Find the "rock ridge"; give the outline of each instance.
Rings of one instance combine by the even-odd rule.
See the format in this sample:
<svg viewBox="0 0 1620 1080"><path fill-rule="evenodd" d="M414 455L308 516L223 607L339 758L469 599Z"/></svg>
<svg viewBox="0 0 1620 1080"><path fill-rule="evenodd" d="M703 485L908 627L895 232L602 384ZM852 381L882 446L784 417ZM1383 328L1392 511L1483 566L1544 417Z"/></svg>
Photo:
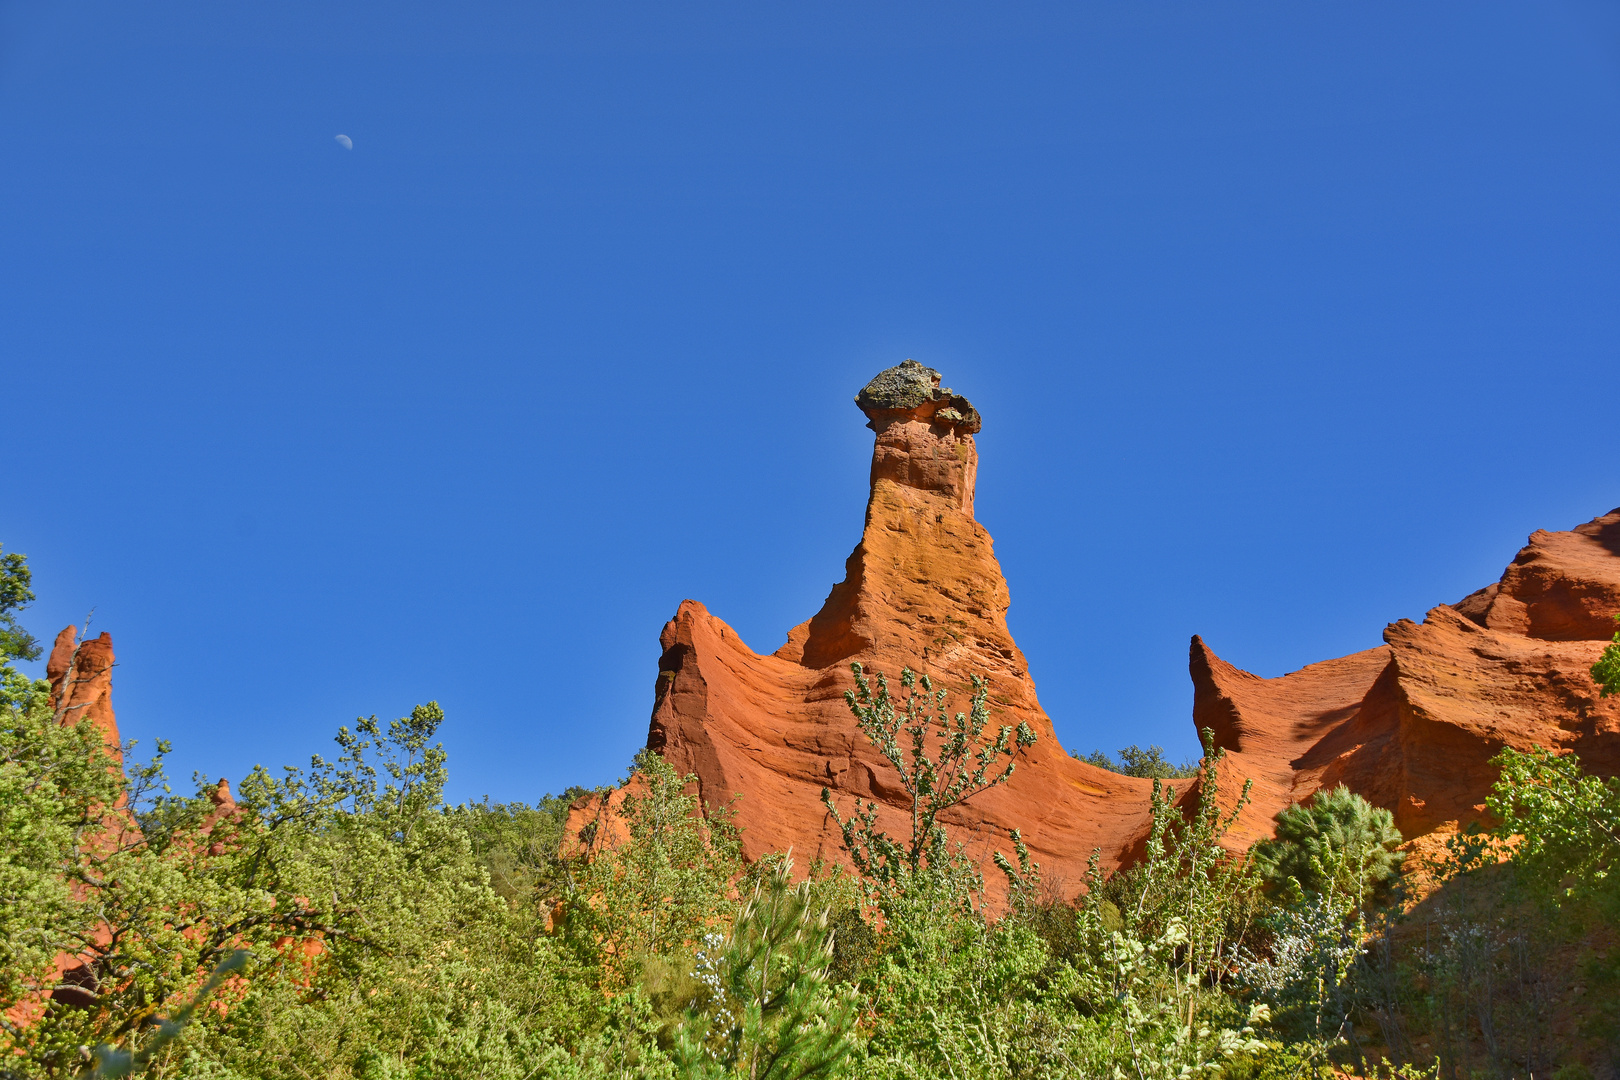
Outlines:
<svg viewBox="0 0 1620 1080"><path fill-rule="evenodd" d="M1620 513L1618 509L1565 532L1534 532L1497 581L1452 605L1439 604L1419 623L1403 618L1385 628L1383 646L1272 679L1256 677L1221 660L1196 636L1191 647L1195 723L1211 726L1231 755L1232 769L1256 775L1256 797L1243 825L1257 836L1266 834L1272 814L1324 787L1342 784L1395 814L1396 823L1409 838L1478 821L1497 772L1488 762L1504 747L1576 750L1588 769L1606 777L1620 773L1620 698L1602 699L1588 672L1615 632L1620 606Z"/></svg>
<svg viewBox="0 0 1620 1080"><path fill-rule="evenodd" d="M793 849L803 865L844 862L837 830L819 802L823 786L845 807L854 798L876 801L880 822L897 836L909 832L909 812L898 777L856 728L843 701L852 662L895 679L903 667L930 674L962 704L975 673L989 678L993 725L1026 723L1039 735L1010 781L943 815L948 835L988 868L991 851L1011 851L1010 832L1019 829L1054 896L1074 897L1094 849L1108 871L1139 857L1151 819L1151 782L1098 769L1064 752L1005 619L1012 600L987 532L973 515L981 415L932 369L909 359L876 375L854 399L875 435L863 534L821 608L772 653L756 653L724 622L695 600L685 600L663 630L647 745L696 782L706 806L736 802L745 857ZM1495 775L1488 762L1503 746L1573 748L1602 776L1620 773L1620 699L1601 700L1587 672L1610 638L1620 609L1620 509L1564 532L1537 531L1495 583L1424 617L1390 623L1381 645L1275 678L1260 678L1220 658L1198 635L1190 641L1189 668L1194 690L1193 723L1226 751L1221 798L1230 807L1247 780L1252 794L1227 841L1237 849L1272 833L1277 812L1338 783L1391 810L1407 838L1477 819ZM1178 781L1171 793L1184 808L1192 803L1192 781ZM582 805L571 831L585 827L590 812ZM986 874L995 903L1000 874Z"/></svg>

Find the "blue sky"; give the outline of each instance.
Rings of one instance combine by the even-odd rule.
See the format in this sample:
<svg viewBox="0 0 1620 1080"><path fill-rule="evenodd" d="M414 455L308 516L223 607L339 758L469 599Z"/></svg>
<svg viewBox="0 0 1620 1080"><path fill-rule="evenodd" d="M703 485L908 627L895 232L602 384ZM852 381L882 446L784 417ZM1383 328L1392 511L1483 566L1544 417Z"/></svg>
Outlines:
<svg viewBox="0 0 1620 1080"><path fill-rule="evenodd" d="M0 5L0 348L8 480L0 542L30 555L40 599L23 620L43 639L90 609L118 646L115 701L126 736L175 742L175 773L240 774L325 751L338 724L440 700L456 798L518 799L615 778L645 737L661 626L685 596L700 599L763 652L818 608L860 533L870 435L849 399L876 370L912 356L937 368L985 414L978 514L994 537L1015 601L1010 620L1062 741L1080 751L1135 742L1193 751L1186 642L1197 631L1227 660L1267 676L1378 644L1383 626L1493 581L1533 528L1566 528L1620 504L1615 433L1620 367L1620 16L1598 3L1063 3L209 3Z"/></svg>

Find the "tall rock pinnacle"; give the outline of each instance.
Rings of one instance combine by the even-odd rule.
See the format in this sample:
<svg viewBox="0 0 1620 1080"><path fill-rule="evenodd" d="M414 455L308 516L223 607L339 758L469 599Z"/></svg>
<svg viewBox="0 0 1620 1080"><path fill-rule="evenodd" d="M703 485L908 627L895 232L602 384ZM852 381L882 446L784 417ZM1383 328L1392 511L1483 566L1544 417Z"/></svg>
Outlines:
<svg viewBox="0 0 1620 1080"><path fill-rule="evenodd" d="M115 663L111 636L104 631L98 638L78 641L76 627L68 626L58 634L47 662L47 675L51 688L51 705L63 724L73 725L88 717L102 733L109 752L117 762L122 762L122 750L118 727L111 701L111 671Z"/></svg>
<svg viewBox="0 0 1620 1080"><path fill-rule="evenodd" d="M1058 743L1005 619L1011 600L988 534L972 514L980 416L967 399L940 385L940 374L910 359L877 375L855 398L875 435L864 533L819 613L790 631L786 643L769 655L756 654L726 625L694 601L685 601L665 629L649 744L683 773L694 773L709 805L722 804L742 792L737 808L748 856L795 848L804 866L817 859L840 862L839 837L818 801L824 786L847 806L851 797L876 800L884 824L897 836L909 835L909 808L897 776L857 729L842 698L853 683L850 664L897 679L903 667L928 673L952 691L951 708L965 708L973 674L989 678L993 725L1027 723L1039 736L1007 784L946 815L947 829L986 865L993 850L1011 853L1010 831L1018 827L1049 878L1073 893L1093 847L1103 846L1105 865L1115 865L1147 827L1149 782L1110 773L1072 759Z"/></svg>
<svg viewBox="0 0 1620 1080"><path fill-rule="evenodd" d="M871 473L874 487L880 479L946 496L971 517L978 456L971 436L981 430L980 416L966 399L940 387L940 374L910 359L877 375L854 399L869 419L868 426L877 432Z"/></svg>
<svg viewBox="0 0 1620 1080"><path fill-rule="evenodd" d="M894 679L907 666L953 691L951 709L965 707L972 675L988 677L993 725L1027 723L1039 735L1010 780L942 816L948 833L984 866L1019 828L1052 893L1070 898L1080 889L1089 855L1096 848L1106 871L1138 855L1151 822L1150 782L1092 767L1062 751L1005 619L1011 601L987 532L973 517L980 414L927 367L909 360L878 374L855 398L875 435L864 533L822 608L770 655L757 654L699 603L687 599L664 629L648 744L683 774L694 774L708 806L737 802L745 856L794 849L803 865L843 861L839 835L818 801L823 786L847 809L852 798L874 801L890 835L909 838L909 802L896 774L857 729L843 700L853 662ZM1600 698L1586 671L1606 646L1620 608L1620 509L1568 532L1536 532L1497 584L1430 612L1421 625L1404 619L1387 627L1385 645L1268 680L1235 668L1194 637L1191 652L1195 724L1226 750L1219 800L1230 810L1248 780L1253 794L1222 843L1241 848L1273 830L1275 813L1327 786L1343 784L1393 813L1408 838L1457 827L1479 813L1496 774L1489 761L1503 746L1577 748L1585 765L1603 777L1620 773L1620 698ZM611 802L578 803L569 823L575 833ZM1179 805L1192 804L1191 781L1176 781ZM1121 730L1115 744L1145 741ZM994 899L1001 875L986 874Z"/></svg>

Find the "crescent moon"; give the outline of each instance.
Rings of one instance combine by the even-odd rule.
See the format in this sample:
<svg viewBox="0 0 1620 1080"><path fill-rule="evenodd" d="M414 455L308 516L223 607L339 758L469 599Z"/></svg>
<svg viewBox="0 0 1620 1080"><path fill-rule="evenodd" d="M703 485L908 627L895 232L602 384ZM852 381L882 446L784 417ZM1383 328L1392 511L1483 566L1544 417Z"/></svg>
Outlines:
<svg viewBox="0 0 1620 1080"><path fill-rule="evenodd" d="M335 136L335 140L340 146L346 150L352 150L353 143L350 137L344 134L339 134Z"/></svg>

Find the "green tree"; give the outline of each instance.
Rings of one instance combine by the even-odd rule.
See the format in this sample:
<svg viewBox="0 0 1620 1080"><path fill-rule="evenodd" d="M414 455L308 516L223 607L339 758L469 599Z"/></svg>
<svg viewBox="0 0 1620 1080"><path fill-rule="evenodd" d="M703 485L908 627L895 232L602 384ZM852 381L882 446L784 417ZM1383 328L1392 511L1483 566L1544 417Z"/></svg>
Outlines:
<svg viewBox="0 0 1620 1080"><path fill-rule="evenodd" d="M1612 913L1620 914L1620 776L1603 779L1586 773L1574 752L1557 754L1541 747L1522 752L1505 747L1494 761L1502 771L1486 803L1499 822L1493 833L1524 877L1555 902L1576 899L1594 900Z"/></svg>
<svg viewBox="0 0 1620 1080"><path fill-rule="evenodd" d="M337 759L314 758L308 770L286 769L280 778L260 769L241 786L247 834L238 839L238 871L251 871L308 924L295 946L256 950L251 984L226 1013L194 1026L168 1065L184 1064L185 1074L289 1080L310 1075L369 1080L426 1076L472 1080L575 1080L671 1076L669 1062L656 1043L658 1024L645 997L634 990L604 997L600 968L569 940L547 932L549 909L533 881L503 898L490 884L490 863L511 867L550 860L548 827L528 816L475 805L452 810L442 804L447 761L433 739L443 714L431 703L386 726L371 718L339 732ZM319 943L313 956L298 945Z"/></svg>
<svg viewBox="0 0 1620 1080"><path fill-rule="evenodd" d="M610 989L630 981L643 958L689 951L703 934L721 926L733 907L732 883L742 871L740 840L730 807L712 807L705 815L693 776L681 776L657 753L645 749L637 754L622 806L605 810L617 819L616 827L597 822L597 828L611 834L622 828L625 842L614 842L611 835L597 838L595 852L578 872L569 917L570 933L599 957Z"/></svg>
<svg viewBox="0 0 1620 1080"><path fill-rule="evenodd" d="M1077 963L1079 993L1098 1014L1112 1018L1124 1045L1118 1049L1129 1057L1121 1066L1140 1078L1174 1074L1183 1067L1197 1071L1255 1046L1251 1025L1261 1016L1231 1018L1230 1005L1217 992L1228 975L1231 951L1243 936L1259 876L1251 859L1223 847L1223 840L1249 800L1250 781L1223 810L1220 775L1225 756L1207 728L1203 734L1205 753L1195 799L1188 814L1175 804L1175 791L1153 780L1152 821L1141 862L1108 878L1100 870L1100 852L1093 852L1085 898L1076 917L1085 947Z"/></svg>
<svg viewBox="0 0 1620 1080"><path fill-rule="evenodd" d="M1161 746L1153 745L1146 748L1133 744L1120 750L1117 759L1099 749L1084 757L1075 754L1078 759L1098 767L1124 775L1150 779L1184 779L1196 776L1199 764L1195 761L1184 761L1180 766L1170 762Z"/></svg>
<svg viewBox="0 0 1620 1080"><path fill-rule="evenodd" d="M738 912L729 936L711 935L698 954L697 974L707 990L700 1003L689 1008L676 1036L676 1061L689 1080L746 1076L747 1080L783 1080L834 1076L852 1051L855 1003L848 990L835 990L828 977L833 942L828 927L828 910L813 907L811 881L792 884L792 859L782 859L757 886Z"/></svg>
<svg viewBox="0 0 1620 1080"><path fill-rule="evenodd" d="M31 589L32 572L27 563L27 556L19 553L0 554L0 664L16 659L37 660L42 652L35 638L17 623L15 613L28 606L36 598Z"/></svg>
<svg viewBox="0 0 1620 1080"><path fill-rule="evenodd" d="M112 1080L145 1072L151 1061L179 1036L211 994L215 992L229 975L241 969L247 961L248 953L238 950L217 967L193 997L169 1016L158 1019L140 1047L131 1049L119 1049L102 1045L94 1052L95 1066L88 1073L88 1080Z"/></svg>
<svg viewBox="0 0 1620 1080"><path fill-rule="evenodd" d="M101 733L88 718L69 728L57 724L44 698L34 694L0 708L0 1032L0 1054L31 1036L12 1020L21 1005L25 1014L36 1013L55 986L54 958L62 952L72 952L96 936L99 924L87 890L105 871L96 861L116 857L104 841L108 814L126 790L123 779L107 752Z"/></svg>
<svg viewBox="0 0 1620 1080"><path fill-rule="evenodd" d="M564 897L572 883L567 861L559 855L571 806L580 797L602 793L574 785L560 795L545 795L533 806L521 803L493 804L488 801L464 804L449 811L471 840L474 855L484 864L494 890L515 907L531 907Z"/></svg>
<svg viewBox="0 0 1620 1080"><path fill-rule="evenodd" d="M926 871L911 880L909 889L887 896L881 934L882 952L871 978L863 981L871 1033L859 1052L855 1074L863 1078L985 1077L1087 1075L1064 1071L1065 1057L1073 1058L1074 1005L1066 999L1067 978L1062 969L1052 970L1050 952L1027 924L1017 918L992 921L961 906L949 881Z"/></svg>
<svg viewBox="0 0 1620 1080"><path fill-rule="evenodd" d="M34 661L40 657L41 650L37 642L17 621L16 614L36 599L31 589L32 577L26 556L18 553L0 555L0 717L19 712L26 713L45 707L49 699L49 684L44 680L32 680L11 666L14 660Z"/></svg>
<svg viewBox="0 0 1620 1080"><path fill-rule="evenodd" d="M1343 786L1317 791L1307 802L1288 807L1277 815L1275 836L1254 846L1254 859L1271 887L1306 894L1347 897L1350 910L1359 910L1368 900L1393 884L1405 854L1396 849L1404 841L1389 810L1375 807Z"/></svg>
<svg viewBox="0 0 1620 1080"><path fill-rule="evenodd" d="M160 1073L192 1054L260 1076L298 1075L292 1064L336 1075L362 1067L361 1059L416 1060L466 1048L469 1032L484 1032L483 1051L537 1051L538 1043L493 988L501 954L514 949L503 937L507 912L442 802L444 754L431 740L443 715L431 702L383 728L373 717L339 733L340 755L275 778L260 768L242 782L237 812L224 814L205 779L192 797L171 796L161 782L161 760L129 771L101 770L115 785L90 807L91 820L63 865L72 904L37 951L66 953L80 960L76 1008L57 1000L15 1039L32 1074L58 1075L86 1044L106 1044L110 1058L139 1056ZM250 958L217 994L221 1010L205 1009L183 1034L155 1049L145 1037L152 1022L181 1008L212 969L240 950ZM130 828L127 814L109 794L128 797L138 828ZM140 790L151 783L162 793L147 801ZM451 1031L446 1018L466 1021Z"/></svg>
<svg viewBox="0 0 1620 1080"><path fill-rule="evenodd" d="M1590 669L1592 677L1600 688L1600 696L1606 697L1620 692L1620 631L1617 631L1611 644L1607 646L1597 662ZM1620 622L1620 615L1615 615L1616 622Z"/></svg>
<svg viewBox="0 0 1620 1080"><path fill-rule="evenodd" d="M1540 1056L1544 1065L1574 1050L1562 1034L1577 1017L1584 1033L1606 1039L1611 1049L1620 1046L1620 956L1591 946L1620 919L1620 779L1588 775L1576 754L1535 747L1521 751L1506 746L1492 761L1501 771L1486 804L1496 822L1488 833L1463 833L1451 838L1448 889L1456 898L1447 916L1453 923L1439 949L1425 957L1424 974L1436 1029L1446 1036L1448 1067L1469 1064L1469 1028L1488 1024L1499 1035L1485 1049L1498 1060L1507 1040L1517 1043L1521 1061ZM1589 992L1579 1000L1505 999L1499 974L1517 969L1523 978L1551 981L1575 971ZM1458 1024L1458 1014L1473 1013L1479 1019ZM1556 1014L1560 1026L1549 1031Z"/></svg>
<svg viewBox="0 0 1620 1080"><path fill-rule="evenodd" d="M1388 920L1384 905L1394 894L1404 853L1396 850L1403 840L1388 810L1377 808L1342 786L1317 791L1306 803L1290 806L1277 815L1275 836L1254 846L1252 858L1279 904L1264 912L1259 922L1265 946L1257 952L1244 951L1239 966L1241 979L1278 1011L1279 1024L1290 1026L1320 1054L1341 1043L1348 1044L1359 1070L1363 1064L1351 1021L1360 1001L1362 988L1375 976L1363 951L1370 934Z"/></svg>
<svg viewBox="0 0 1620 1080"><path fill-rule="evenodd" d="M851 664L857 687L844 695L858 727L895 769L909 800L910 837L900 841L880 827L876 803L856 800L853 814L842 817L828 789L822 788L822 802L841 831L844 848L862 877L880 891L902 891L926 866L943 871L954 859L938 815L990 788L1008 782L1014 771L1018 755L1037 740L1029 725L1000 726L994 739L984 738L989 722L987 682L980 676L972 676L973 692L968 712L948 713L946 688L936 688L930 678L903 668L900 679L907 697L897 708L884 675L877 673L875 693L859 663Z"/></svg>

